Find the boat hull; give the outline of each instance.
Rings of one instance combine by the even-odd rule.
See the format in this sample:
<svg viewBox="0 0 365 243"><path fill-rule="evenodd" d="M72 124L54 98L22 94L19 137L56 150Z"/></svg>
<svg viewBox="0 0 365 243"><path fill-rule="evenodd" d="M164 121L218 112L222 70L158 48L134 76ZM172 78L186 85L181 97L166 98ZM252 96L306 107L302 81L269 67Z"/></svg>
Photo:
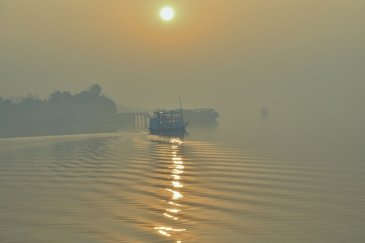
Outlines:
<svg viewBox="0 0 365 243"><path fill-rule="evenodd" d="M185 128L180 128L182 129L172 129L168 130L164 129L149 129L151 135L165 136L172 137L176 137L183 138L187 133Z"/></svg>

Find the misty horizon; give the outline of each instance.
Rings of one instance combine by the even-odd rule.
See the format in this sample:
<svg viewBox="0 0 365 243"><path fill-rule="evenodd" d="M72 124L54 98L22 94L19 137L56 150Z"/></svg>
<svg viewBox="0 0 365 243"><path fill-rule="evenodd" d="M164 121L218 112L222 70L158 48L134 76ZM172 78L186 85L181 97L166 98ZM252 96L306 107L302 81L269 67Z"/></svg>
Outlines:
<svg viewBox="0 0 365 243"><path fill-rule="evenodd" d="M65 90L75 93L95 82L103 87L104 93L118 104L147 109L178 107L178 96L182 96L183 106L187 108L212 107L220 111L223 124L231 124L236 127L243 120L245 125L242 129L247 132L258 129L257 125L260 121L260 108L267 107L270 111L270 121L279 134L285 134L287 128L301 135L313 131L313 135L324 130L325 135L339 133L351 143L351 137L358 141L365 137L363 126L365 120L363 91L365 87L363 65L365 61L365 33L363 29L365 3L358 1L277 1L269 3L258 1L229 1L225 4L212 1L208 12L203 1L176 2L179 12L173 25L165 26L155 19L154 12L159 5L155 3L144 4L140 1L111 1L107 3L96 1L66 1L49 2L8 1L0 3L0 29L3 33L0 42L2 53L0 57L0 97L17 97L29 93L44 98L55 90Z"/></svg>

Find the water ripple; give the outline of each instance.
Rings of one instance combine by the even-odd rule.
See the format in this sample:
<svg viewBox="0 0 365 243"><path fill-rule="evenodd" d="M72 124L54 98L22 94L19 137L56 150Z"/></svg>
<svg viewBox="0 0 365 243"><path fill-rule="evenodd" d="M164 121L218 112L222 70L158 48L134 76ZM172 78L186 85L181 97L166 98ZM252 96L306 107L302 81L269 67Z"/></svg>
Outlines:
<svg viewBox="0 0 365 243"><path fill-rule="evenodd" d="M360 184L364 184L364 168L358 163L351 168L349 161L333 163L332 167L325 163L296 159L289 156L247 149L236 150L217 143L191 139L161 138L145 134L120 133L111 134L5 139L0 139L0 242L48 242L51 238L58 242L361 242L365 237L363 231L365 214L364 210L365 196Z"/></svg>

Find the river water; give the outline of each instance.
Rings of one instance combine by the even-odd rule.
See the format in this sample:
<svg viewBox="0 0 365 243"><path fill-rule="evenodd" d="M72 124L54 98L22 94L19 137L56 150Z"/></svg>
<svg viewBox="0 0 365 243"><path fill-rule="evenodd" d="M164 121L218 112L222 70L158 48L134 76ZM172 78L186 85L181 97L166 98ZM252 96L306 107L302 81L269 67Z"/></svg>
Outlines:
<svg viewBox="0 0 365 243"><path fill-rule="evenodd" d="M234 145L214 135L215 130L187 136L183 139L153 136L144 132L136 133L126 132L106 134L0 139L0 242L223 242L244 242L248 243L269 242L332 242L365 242L365 167L363 161L343 158L329 159L319 156L300 156L296 153L270 150L259 146Z"/></svg>

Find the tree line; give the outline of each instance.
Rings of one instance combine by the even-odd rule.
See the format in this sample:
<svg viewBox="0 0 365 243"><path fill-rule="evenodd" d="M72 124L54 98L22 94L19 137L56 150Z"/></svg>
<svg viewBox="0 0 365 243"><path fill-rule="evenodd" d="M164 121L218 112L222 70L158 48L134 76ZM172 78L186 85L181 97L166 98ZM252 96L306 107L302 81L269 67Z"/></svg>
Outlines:
<svg viewBox="0 0 365 243"><path fill-rule="evenodd" d="M87 89L75 94L65 91L56 91L43 100L31 95L24 97L18 102L7 99L0 98L0 137L9 136L21 136L32 135L81 133L110 131L116 129L117 123L117 107L115 102L108 97L102 94L102 89L100 85L94 84Z"/></svg>

